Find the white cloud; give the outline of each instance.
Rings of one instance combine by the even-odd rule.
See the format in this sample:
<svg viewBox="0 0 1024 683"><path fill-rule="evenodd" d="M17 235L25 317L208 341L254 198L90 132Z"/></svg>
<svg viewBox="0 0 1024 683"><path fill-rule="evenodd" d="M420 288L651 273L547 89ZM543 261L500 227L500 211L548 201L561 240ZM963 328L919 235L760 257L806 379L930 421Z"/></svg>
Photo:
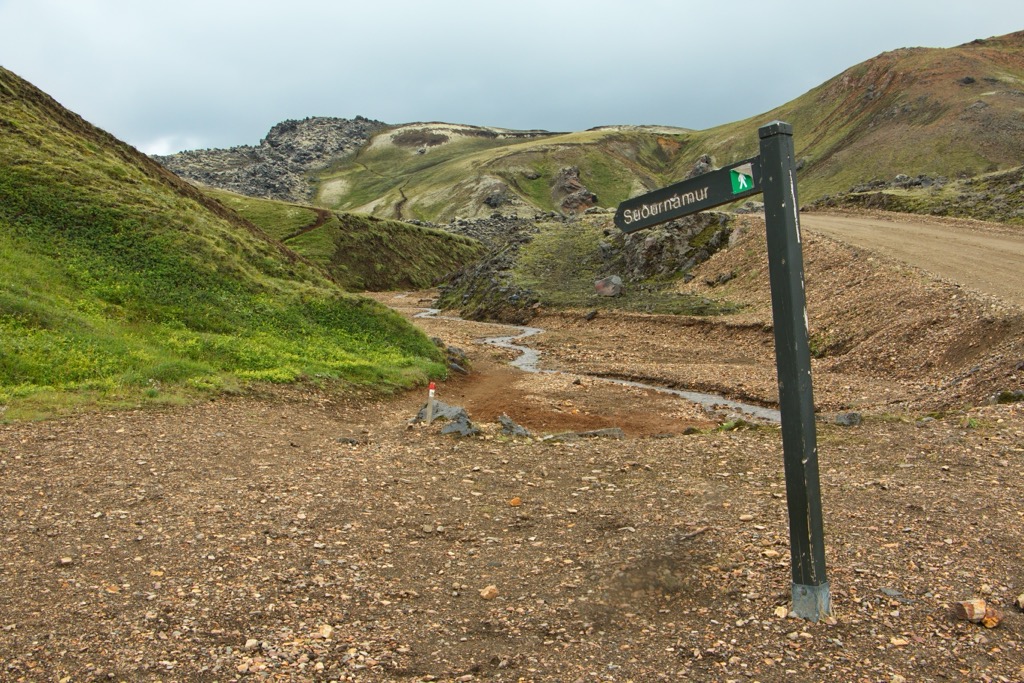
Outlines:
<svg viewBox="0 0 1024 683"><path fill-rule="evenodd" d="M147 140L135 146L142 152L151 155L165 155L175 153L183 150L196 149L201 149L209 146L203 138L194 136L167 135Z"/></svg>

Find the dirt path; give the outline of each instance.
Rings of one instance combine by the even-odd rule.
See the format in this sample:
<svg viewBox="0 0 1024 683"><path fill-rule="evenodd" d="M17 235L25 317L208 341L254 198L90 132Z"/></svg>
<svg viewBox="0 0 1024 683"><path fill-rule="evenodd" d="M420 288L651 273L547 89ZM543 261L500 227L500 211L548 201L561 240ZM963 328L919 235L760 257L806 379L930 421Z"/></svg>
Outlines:
<svg viewBox="0 0 1024 683"><path fill-rule="evenodd" d="M307 225L284 237L281 241L285 243L300 236L317 229L323 226L331 218L331 212L324 209L312 209L316 212L317 218L313 223Z"/></svg>
<svg viewBox="0 0 1024 683"><path fill-rule="evenodd" d="M978 222L947 222L922 218L896 221L864 216L846 216L811 213L801 215L801 224L806 228L856 246L878 252L983 293L997 296L1015 304L1024 305L1024 235Z"/></svg>

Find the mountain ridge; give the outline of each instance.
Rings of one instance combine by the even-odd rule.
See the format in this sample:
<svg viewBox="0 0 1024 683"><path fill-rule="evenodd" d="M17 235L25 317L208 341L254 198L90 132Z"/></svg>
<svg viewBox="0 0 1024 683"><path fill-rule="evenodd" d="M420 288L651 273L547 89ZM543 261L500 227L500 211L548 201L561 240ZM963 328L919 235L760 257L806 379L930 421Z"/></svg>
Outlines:
<svg viewBox="0 0 1024 683"><path fill-rule="evenodd" d="M899 174L963 176L1015 167L1024 156L1024 122L1019 115L1024 98L1024 30L1002 36L972 41L952 48L898 48L851 67L795 99L758 116L702 130L652 125L606 125L579 132L517 131L447 123L381 124L362 144L346 148L341 154L311 159L302 169L311 179L306 195L290 197L334 209L405 220L414 219L443 222L492 214L519 215L537 211L577 212L593 206L610 207L629 197L679 179L701 155L709 155L719 165L756 154L757 127L777 118L793 123L801 166L801 195L809 202L876 178L889 179ZM596 199L564 208L556 181L571 168L581 183ZM185 161L202 153L185 152L158 159L185 177L214 186L217 180L189 169Z"/></svg>

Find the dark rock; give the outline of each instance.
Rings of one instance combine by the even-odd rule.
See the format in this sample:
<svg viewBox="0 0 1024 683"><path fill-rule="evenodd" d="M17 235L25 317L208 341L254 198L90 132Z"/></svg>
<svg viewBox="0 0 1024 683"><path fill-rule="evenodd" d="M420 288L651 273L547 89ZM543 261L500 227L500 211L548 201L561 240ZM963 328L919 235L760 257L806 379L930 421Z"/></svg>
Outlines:
<svg viewBox="0 0 1024 683"><path fill-rule="evenodd" d="M564 211L572 213L577 213L581 211L585 211L594 206L598 201L598 196L585 188L564 197L560 205Z"/></svg>
<svg viewBox="0 0 1024 683"><path fill-rule="evenodd" d="M715 166L714 159L709 155L705 154L700 156L684 179L690 179L704 174L714 170Z"/></svg>
<svg viewBox="0 0 1024 683"><path fill-rule="evenodd" d="M862 424L862 414L855 412L848 412L837 414L834 419L834 424L841 426L845 426L849 427L854 426L858 426Z"/></svg>
<svg viewBox="0 0 1024 683"><path fill-rule="evenodd" d="M554 443L576 441L585 438L609 438L621 440L626 438L622 429L617 427L581 432L569 432L551 435L544 437L542 441Z"/></svg>
<svg viewBox="0 0 1024 683"><path fill-rule="evenodd" d="M449 363L456 362L464 365L468 363L468 358L466 353L461 348L450 346L445 349Z"/></svg>
<svg viewBox="0 0 1024 683"><path fill-rule="evenodd" d="M508 187L502 184L498 188L494 190L484 198L483 203L488 206L495 209L501 206L515 203L515 199Z"/></svg>
<svg viewBox="0 0 1024 683"><path fill-rule="evenodd" d="M999 392L996 396L996 403L1001 404L1007 404L1020 402L1024 401L1024 390L1007 390Z"/></svg>
<svg viewBox="0 0 1024 683"><path fill-rule="evenodd" d="M720 273L716 278L705 280L705 283L709 286L713 287L724 284L738 277L736 271L730 271L725 273Z"/></svg>
<svg viewBox="0 0 1024 683"><path fill-rule="evenodd" d="M584 315L584 319L588 321L594 320L598 316L598 312L596 309L590 311Z"/></svg>
<svg viewBox="0 0 1024 683"><path fill-rule="evenodd" d="M597 196L585 187L580 177L580 169L576 167L567 167L560 170L553 182L552 197L564 211L575 213L586 210L595 205L598 200Z"/></svg>
<svg viewBox="0 0 1024 683"><path fill-rule="evenodd" d="M519 425L506 415L502 414L499 418L499 421L502 426L502 433L508 435L516 437L530 437L531 433L525 428Z"/></svg>
<svg viewBox="0 0 1024 683"><path fill-rule="evenodd" d="M741 214L764 213L764 206L763 202L749 200L735 210L734 213Z"/></svg>
<svg viewBox="0 0 1024 683"><path fill-rule="evenodd" d="M433 403L433 413L432 417L435 421L439 419L452 420L464 416L468 419L468 414L463 407L450 405L442 401L435 399ZM413 422L421 422L426 419L427 405L425 404L419 411Z"/></svg>
<svg viewBox="0 0 1024 683"><path fill-rule="evenodd" d="M964 85L968 85L976 83L976 78L969 76L965 76L964 78L960 79L960 83Z"/></svg>
<svg viewBox="0 0 1024 683"><path fill-rule="evenodd" d="M732 231L731 227L732 215L723 212L705 211L641 231L625 235L623 239L622 254L624 261L624 277L633 282L659 276L667 276L686 271L705 260L728 244Z"/></svg>
<svg viewBox="0 0 1024 683"><path fill-rule="evenodd" d="M434 400L432 418L435 422L439 420L448 422L441 430L441 434L456 434L460 436L472 436L479 433L479 429L472 423L466 410L458 406L453 406L438 400ZM426 421L427 405L423 405L413 422L421 422Z"/></svg>
<svg viewBox="0 0 1024 683"><path fill-rule="evenodd" d="M532 291L515 285L512 270L516 265L520 248L532 240L538 229L533 220L504 216L493 216L489 218L470 221L460 220L443 227L447 231L478 239L490 250L487 255L454 274L440 290L437 307L458 309L463 318L474 320L490 320L514 324L527 324L536 312L535 306L539 300ZM545 220L558 217L547 216L536 220Z"/></svg>
<svg viewBox="0 0 1024 683"><path fill-rule="evenodd" d="M463 416L451 421L441 429L441 434L452 434L463 437L473 436L480 433L479 428L471 422L467 415L463 414Z"/></svg>
<svg viewBox="0 0 1024 683"><path fill-rule="evenodd" d="M625 439L625 435L623 429L616 427L587 431L578 433L579 436L585 438L602 438Z"/></svg>

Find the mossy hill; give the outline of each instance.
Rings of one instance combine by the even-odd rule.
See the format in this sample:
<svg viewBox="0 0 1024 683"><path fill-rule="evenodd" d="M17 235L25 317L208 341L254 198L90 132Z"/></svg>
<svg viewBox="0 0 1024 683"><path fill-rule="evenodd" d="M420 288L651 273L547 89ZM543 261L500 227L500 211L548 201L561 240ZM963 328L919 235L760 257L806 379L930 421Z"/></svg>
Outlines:
<svg viewBox="0 0 1024 683"><path fill-rule="evenodd" d="M438 284L455 271L481 255L482 245L476 240L429 227L368 216L341 213L287 202L255 198L210 188L207 193L263 229L273 237L319 266L336 282L350 291L381 291L399 289L426 289Z"/></svg>
<svg viewBox="0 0 1024 683"><path fill-rule="evenodd" d="M0 253L5 266L0 273L0 404L6 418L53 414L84 404L125 404L184 400L213 392L230 391L254 381L337 380L377 388L406 386L444 372L443 358L433 344L400 317L368 299L347 294L311 262L141 154L80 118L16 75L0 67Z"/></svg>
<svg viewBox="0 0 1024 683"><path fill-rule="evenodd" d="M393 219L441 222L486 216L492 213L531 215L537 211L578 212L592 206L611 208L628 197L681 179L701 155L709 154L718 166L757 154L757 128L775 118L793 123L800 168L801 198L807 203L875 179L890 180L898 175L964 177L1017 167L1024 158L1024 122L1019 115L1024 102L1024 31L949 48L912 48L890 51L852 67L805 94L762 115L700 131L652 126L609 126L581 132L512 131L460 124L418 123L377 128L364 143L335 158L312 160L310 168L317 206ZM293 127L300 134L303 121Z"/></svg>
<svg viewBox="0 0 1024 683"><path fill-rule="evenodd" d="M812 209L831 208L868 209L974 219L1024 226L1024 167L1020 166L1009 170L993 172L966 178L953 179L923 175L914 177L901 175L890 181L877 180L852 188L847 192L825 196L806 208Z"/></svg>

